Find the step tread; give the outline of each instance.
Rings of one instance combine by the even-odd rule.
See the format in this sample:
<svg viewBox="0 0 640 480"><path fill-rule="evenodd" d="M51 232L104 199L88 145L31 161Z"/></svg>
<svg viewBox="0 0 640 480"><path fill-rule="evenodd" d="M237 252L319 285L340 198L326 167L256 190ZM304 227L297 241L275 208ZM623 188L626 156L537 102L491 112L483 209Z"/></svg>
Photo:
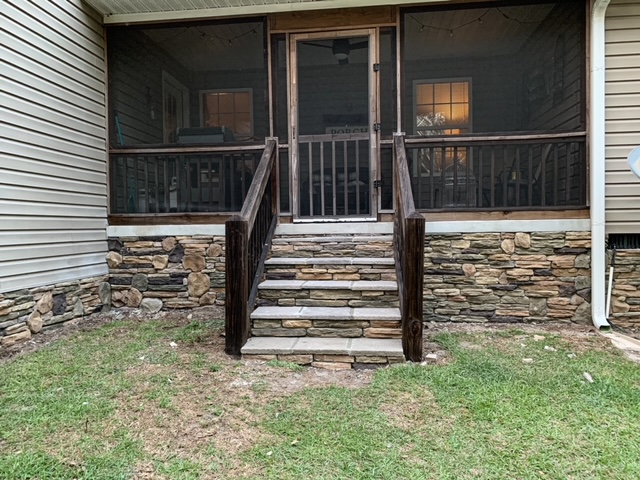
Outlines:
<svg viewBox="0 0 640 480"><path fill-rule="evenodd" d="M265 280L258 285L259 289L297 290L308 289L323 289L363 291L390 291L397 290L397 282L384 280L356 280L352 281L338 280Z"/></svg>
<svg viewBox="0 0 640 480"><path fill-rule="evenodd" d="M281 354L324 354L337 355L403 357L402 344L400 339L345 338L297 337L251 337L241 350L241 354L250 355Z"/></svg>
<svg viewBox="0 0 640 480"><path fill-rule="evenodd" d="M345 222L315 223L303 223L281 224L278 225L275 232L276 236L281 235L301 235L305 234L320 235L330 234L337 235L368 235L393 234L394 222Z"/></svg>
<svg viewBox="0 0 640 480"><path fill-rule="evenodd" d="M266 265L395 265L395 261L393 257L355 257L346 256L342 257L273 257L266 260Z"/></svg>
<svg viewBox="0 0 640 480"><path fill-rule="evenodd" d="M255 320L286 320L295 319L306 320L310 319L315 320L334 320L357 321L372 320L395 321L401 320L401 314L399 308L393 307L370 308L366 307L355 308L351 307L310 307L294 306L290 307L278 306L260 306L251 313L251 318Z"/></svg>
<svg viewBox="0 0 640 480"><path fill-rule="evenodd" d="M293 236L289 237L277 236L272 239L273 244L306 243L352 243L389 242L389 243L393 241L393 235L320 235L318 236L309 237Z"/></svg>

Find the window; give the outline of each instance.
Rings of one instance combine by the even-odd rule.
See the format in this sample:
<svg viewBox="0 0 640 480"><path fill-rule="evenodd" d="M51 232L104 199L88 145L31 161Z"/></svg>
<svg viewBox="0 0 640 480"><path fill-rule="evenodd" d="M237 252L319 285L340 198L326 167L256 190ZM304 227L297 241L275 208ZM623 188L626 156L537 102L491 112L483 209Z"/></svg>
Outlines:
<svg viewBox="0 0 640 480"><path fill-rule="evenodd" d="M202 127L223 127L229 130L236 140L243 140L253 136L252 105L252 89L245 89L243 90L217 91L201 91L201 101L202 123Z"/></svg>
<svg viewBox="0 0 640 480"><path fill-rule="evenodd" d="M470 80L456 80L449 81L417 80L414 85L415 111L415 128L416 134L424 136L447 135L468 134L471 130L470 99Z"/></svg>

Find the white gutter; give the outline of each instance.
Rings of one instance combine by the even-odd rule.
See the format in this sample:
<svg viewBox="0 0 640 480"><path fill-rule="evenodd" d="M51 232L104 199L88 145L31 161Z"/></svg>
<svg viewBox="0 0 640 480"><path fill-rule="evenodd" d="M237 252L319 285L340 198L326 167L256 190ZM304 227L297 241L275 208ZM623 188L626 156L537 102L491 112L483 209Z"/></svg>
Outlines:
<svg viewBox="0 0 640 480"><path fill-rule="evenodd" d="M596 328L608 327L606 307L606 284L605 280L606 260L605 225L605 72L605 16L610 0L594 0L591 21L591 40L590 51L591 55L590 96L590 145L589 149L590 165L591 231L592 248L591 269L592 297L592 322Z"/></svg>

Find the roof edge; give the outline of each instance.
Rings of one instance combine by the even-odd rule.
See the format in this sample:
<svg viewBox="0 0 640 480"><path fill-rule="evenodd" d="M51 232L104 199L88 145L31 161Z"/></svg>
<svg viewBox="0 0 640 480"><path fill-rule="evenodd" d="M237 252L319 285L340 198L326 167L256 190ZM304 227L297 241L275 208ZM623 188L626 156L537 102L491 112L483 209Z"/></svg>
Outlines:
<svg viewBox="0 0 640 480"><path fill-rule="evenodd" d="M103 24L110 25L137 24L171 22L189 20L199 20L213 18L263 15L273 13L349 8L438 3L444 4L453 2L453 0L324 0L309 2L263 4L259 5L193 9L187 10L162 11L120 14L111 14L101 9L91 0L83 0L103 16Z"/></svg>

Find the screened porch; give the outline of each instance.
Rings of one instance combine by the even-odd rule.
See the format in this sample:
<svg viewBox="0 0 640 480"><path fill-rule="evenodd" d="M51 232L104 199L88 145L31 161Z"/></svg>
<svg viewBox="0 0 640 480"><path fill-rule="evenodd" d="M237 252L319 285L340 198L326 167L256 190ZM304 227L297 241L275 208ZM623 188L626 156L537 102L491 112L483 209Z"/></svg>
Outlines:
<svg viewBox="0 0 640 480"><path fill-rule="evenodd" d="M334 41L312 39L299 42L297 89L301 92L299 102L291 104L291 32L273 31L271 17L108 28L110 139L110 212L113 220L137 217L142 224L157 216L168 222L183 215L226 215L240 210L269 136L278 139L278 190L280 215L301 217L359 215L373 205L378 213L393 212L393 192L391 134L405 132L408 165L416 208L424 212L578 209L586 207L587 176L585 104L586 59L585 46L586 3L581 0L504 6L504 2L392 9L399 24L376 26L367 44L361 36L348 40L346 50ZM292 135L292 124L301 126L298 135ZM314 94L320 85L336 86Z"/></svg>

